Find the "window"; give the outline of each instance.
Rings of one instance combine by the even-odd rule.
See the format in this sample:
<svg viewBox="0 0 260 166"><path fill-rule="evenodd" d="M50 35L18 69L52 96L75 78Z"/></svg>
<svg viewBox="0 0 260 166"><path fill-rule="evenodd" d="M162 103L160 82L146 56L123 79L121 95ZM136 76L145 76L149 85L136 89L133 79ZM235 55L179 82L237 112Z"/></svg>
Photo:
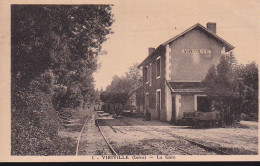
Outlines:
<svg viewBox="0 0 260 166"><path fill-rule="evenodd" d="M151 87L152 83L152 64L150 62L149 73L149 84Z"/></svg>
<svg viewBox="0 0 260 166"><path fill-rule="evenodd" d="M148 83L148 66L146 66L145 68L144 66L143 73L144 83Z"/></svg>
<svg viewBox="0 0 260 166"><path fill-rule="evenodd" d="M159 56L156 61L156 78L160 78L161 72L161 59Z"/></svg>

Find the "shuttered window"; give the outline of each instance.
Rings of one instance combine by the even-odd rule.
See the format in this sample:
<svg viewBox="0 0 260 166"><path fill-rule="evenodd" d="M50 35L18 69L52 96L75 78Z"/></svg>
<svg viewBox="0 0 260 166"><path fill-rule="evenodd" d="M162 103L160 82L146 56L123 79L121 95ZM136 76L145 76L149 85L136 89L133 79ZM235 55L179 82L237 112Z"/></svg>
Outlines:
<svg viewBox="0 0 260 166"><path fill-rule="evenodd" d="M143 73L144 83L148 83L148 66L146 66L143 71Z"/></svg>
<svg viewBox="0 0 260 166"><path fill-rule="evenodd" d="M152 83L152 64L150 64L149 71L149 84L151 87Z"/></svg>
<svg viewBox="0 0 260 166"><path fill-rule="evenodd" d="M159 56L156 61L156 78L160 78L161 74L161 59Z"/></svg>

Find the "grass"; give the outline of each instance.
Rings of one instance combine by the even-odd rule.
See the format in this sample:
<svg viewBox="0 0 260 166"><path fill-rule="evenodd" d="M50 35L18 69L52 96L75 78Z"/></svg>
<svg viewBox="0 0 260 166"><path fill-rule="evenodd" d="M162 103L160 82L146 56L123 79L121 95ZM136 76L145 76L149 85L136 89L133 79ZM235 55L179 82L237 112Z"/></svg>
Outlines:
<svg viewBox="0 0 260 166"><path fill-rule="evenodd" d="M59 129L58 134L60 138L66 140L65 142L64 140L63 146L64 146L70 149L70 153L65 155L75 155L77 143L77 140L80 132L85 122L87 117L90 113L90 109L78 108L77 109L73 109L69 110L71 112L72 116L73 119L75 123L71 126L67 127L63 127Z"/></svg>

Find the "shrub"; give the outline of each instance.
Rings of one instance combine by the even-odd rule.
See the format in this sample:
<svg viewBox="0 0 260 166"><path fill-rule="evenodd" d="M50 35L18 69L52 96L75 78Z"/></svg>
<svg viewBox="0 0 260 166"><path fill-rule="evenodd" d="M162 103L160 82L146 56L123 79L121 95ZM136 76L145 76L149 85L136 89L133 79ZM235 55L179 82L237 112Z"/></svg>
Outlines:
<svg viewBox="0 0 260 166"><path fill-rule="evenodd" d="M71 141L73 140L60 138L58 135L58 130L61 126L58 117L57 113L54 109L52 105L52 98L53 92L49 89L47 85L51 83L50 77L45 77L43 74L42 77L36 79L32 82L30 87L26 90L22 90L12 89L12 99L11 122L11 154L14 155L66 155L75 153L75 143Z"/></svg>

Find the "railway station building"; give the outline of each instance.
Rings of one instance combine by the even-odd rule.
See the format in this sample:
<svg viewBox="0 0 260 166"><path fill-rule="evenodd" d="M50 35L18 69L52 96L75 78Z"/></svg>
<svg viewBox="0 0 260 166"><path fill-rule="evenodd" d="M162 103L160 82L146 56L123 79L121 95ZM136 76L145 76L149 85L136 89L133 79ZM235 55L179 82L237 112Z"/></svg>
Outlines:
<svg viewBox="0 0 260 166"><path fill-rule="evenodd" d="M152 120L158 120L172 122L176 122L181 121L185 114L191 113L197 111L207 112L210 108L201 83L207 74L209 68L213 65L217 66L221 56L224 56L235 48L232 45L220 37L216 33L216 23L207 23L207 26L205 27L198 23L176 36L163 43L156 48L148 48L148 56L137 66L143 70L143 85L138 92L143 97L139 97L139 101L137 101L137 108L141 108L140 112L146 113L149 112Z"/></svg>

